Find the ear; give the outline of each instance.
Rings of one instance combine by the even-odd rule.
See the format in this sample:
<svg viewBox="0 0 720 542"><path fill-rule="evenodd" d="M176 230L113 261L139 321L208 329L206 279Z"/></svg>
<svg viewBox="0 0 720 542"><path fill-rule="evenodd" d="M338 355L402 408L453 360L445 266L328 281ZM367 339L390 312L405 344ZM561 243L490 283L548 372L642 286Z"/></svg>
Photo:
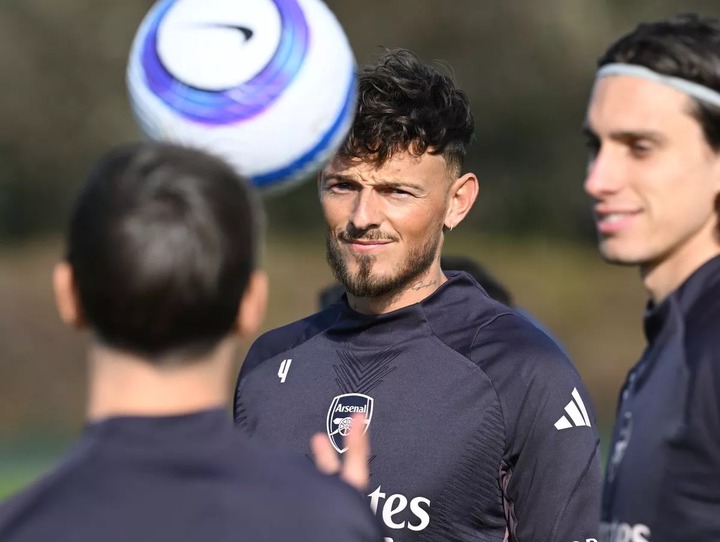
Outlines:
<svg viewBox="0 0 720 542"><path fill-rule="evenodd" d="M479 190L479 183L477 177L472 173L468 173L455 180L452 184L449 194L449 201L444 223L444 226L450 230L456 227L465 217L472 207L477 197Z"/></svg>
<svg viewBox="0 0 720 542"><path fill-rule="evenodd" d="M249 278L247 287L241 299L236 320L236 333L243 338L251 336L257 333L264 319L267 305L268 295L268 278L265 271L257 270L252 272Z"/></svg>
<svg viewBox="0 0 720 542"><path fill-rule="evenodd" d="M72 268L69 263L64 261L56 264L53 273L53 286L57 310L62 321L69 326L78 329L84 327L85 321L75 286L74 276Z"/></svg>

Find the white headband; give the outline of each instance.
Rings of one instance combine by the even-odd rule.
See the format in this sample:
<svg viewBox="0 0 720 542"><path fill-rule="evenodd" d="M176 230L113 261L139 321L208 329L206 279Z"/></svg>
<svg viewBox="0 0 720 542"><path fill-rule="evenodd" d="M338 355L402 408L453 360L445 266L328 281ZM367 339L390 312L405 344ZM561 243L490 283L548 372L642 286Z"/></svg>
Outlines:
<svg viewBox="0 0 720 542"><path fill-rule="evenodd" d="M663 84L672 87L701 101L720 108L720 93L708 87L677 77L669 76L658 73L648 68L639 65L619 63L611 63L603 66L596 72L596 79L611 75L625 75L639 77Z"/></svg>

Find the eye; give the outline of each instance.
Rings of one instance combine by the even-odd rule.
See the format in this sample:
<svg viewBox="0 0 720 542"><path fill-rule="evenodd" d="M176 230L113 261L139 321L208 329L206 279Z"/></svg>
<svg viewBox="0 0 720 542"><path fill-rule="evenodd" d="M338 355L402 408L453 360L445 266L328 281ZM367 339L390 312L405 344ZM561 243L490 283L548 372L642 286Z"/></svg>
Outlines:
<svg viewBox="0 0 720 542"><path fill-rule="evenodd" d="M645 158L651 154L654 149L654 145L650 141L642 139L637 139L629 142L628 146L632 155L637 158Z"/></svg>
<svg viewBox="0 0 720 542"><path fill-rule="evenodd" d="M344 193L349 192L355 189L355 185L349 182L343 181L337 181L329 184L327 187L328 190L335 193Z"/></svg>
<svg viewBox="0 0 720 542"><path fill-rule="evenodd" d="M594 160L597 156L600 150L600 140L595 136L591 134L586 134L585 139L585 144L588 154L589 160Z"/></svg>
<svg viewBox="0 0 720 542"><path fill-rule="evenodd" d="M413 195L412 193L402 188L394 186L388 186L382 190L382 193L386 195L391 196L395 198L400 198L400 199L409 197Z"/></svg>

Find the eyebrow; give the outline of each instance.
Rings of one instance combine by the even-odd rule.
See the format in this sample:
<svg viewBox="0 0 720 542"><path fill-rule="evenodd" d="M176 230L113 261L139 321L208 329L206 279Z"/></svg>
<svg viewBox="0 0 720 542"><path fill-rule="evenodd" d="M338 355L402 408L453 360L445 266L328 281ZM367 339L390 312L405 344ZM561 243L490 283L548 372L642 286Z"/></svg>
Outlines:
<svg viewBox="0 0 720 542"><path fill-rule="evenodd" d="M385 179L378 181L377 186L388 188L408 188L420 191L426 190L423 186L412 182L401 180L392 179L384 180ZM339 173L333 173L324 175L324 180L335 180L340 182L359 183L358 179L356 177Z"/></svg>
<svg viewBox="0 0 720 542"><path fill-rule="evenodd" d="M382 180L379 184L384 187L391 188L408 188L413 189L418 191L422 191L426 190L426 188L418 184L406 181L396 180Z"/></svg>
<svg viewBox="0 0 720 542"><path fill-rule="evenodd" d="M620 130L616 131L610 132L609 136L611 140L623 142L641 139L645 139L659 143L665 141L666 137L662 133L650 130ZM583 124L581 131L585 136L590 138L599 139L598 134L591 129L589 125Z"/></svg>

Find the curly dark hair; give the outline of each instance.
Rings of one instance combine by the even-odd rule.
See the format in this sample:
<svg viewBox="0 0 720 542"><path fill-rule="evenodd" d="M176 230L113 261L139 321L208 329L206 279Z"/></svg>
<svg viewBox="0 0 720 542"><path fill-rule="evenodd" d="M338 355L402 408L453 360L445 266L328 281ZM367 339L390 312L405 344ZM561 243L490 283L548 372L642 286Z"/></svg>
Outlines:
<svg viewBox="0 0 720 542"><path fill-rule="evenodd" d="M474 129L474 121L466 93L458 89L453 79L431 66L424 64L415 53L405 49L388 50L377 62L362 69L358 76L358 102L355 120L348 136L338 153L341 158L362 160L381 166L397 152L408 151L417 157L427 152L443 156L449 168L461 169Z"/></svg>
<svg viewBox="0 0 720 542"><path fill-rule="evenodd" d="M693 14L683 14L664 20L643 23L610 45L603 55L598 59L598 68L610 63L623 63L643 66L662 74L682 78L699 84L720 92L720 20ZM702 127L707 142L716 152L720 150L720 109L694 99L694 115Z"/></svg>

